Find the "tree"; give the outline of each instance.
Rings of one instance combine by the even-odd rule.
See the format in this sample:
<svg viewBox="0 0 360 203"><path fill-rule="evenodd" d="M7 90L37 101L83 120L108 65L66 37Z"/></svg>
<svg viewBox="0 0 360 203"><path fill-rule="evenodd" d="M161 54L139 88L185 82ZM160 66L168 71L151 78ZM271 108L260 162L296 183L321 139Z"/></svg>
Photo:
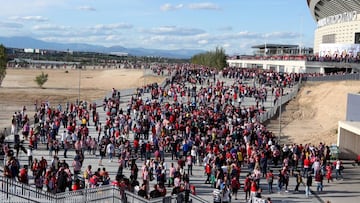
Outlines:
<svg viewBox="0 0 360 203"><path fill-rule="evenodd" d="M210 51L205 53L201 53L193 56L191 59L191 63L201 65L210 67L215 68L221 70L226 67L226 59L225 50L222 48L217 47L215 51Z"/></svg>
<svg viewBox="0 0 360 203"><path fill-rule="evenodd" d="M48 74L44 74L44 73L43 71L40 75L36 76L35 80L33 80L37 83L40 88L43 88L43 85L47 82L48 78Z"/></svg>
<svg viewBox="0 0 360 203"><path fill-rule="evenodd" d="M0 48L0 86L2 82L6 75L6 67L7 61L6 50L5 48L1 43Z"/></svg>

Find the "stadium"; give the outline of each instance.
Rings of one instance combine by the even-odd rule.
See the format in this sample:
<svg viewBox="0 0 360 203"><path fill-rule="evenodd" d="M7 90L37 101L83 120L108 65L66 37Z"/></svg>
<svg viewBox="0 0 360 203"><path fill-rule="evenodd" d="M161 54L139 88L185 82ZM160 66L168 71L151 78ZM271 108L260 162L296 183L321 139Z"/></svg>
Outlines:
<svg viewBox="0 0 360 203"><path fill-rule="evenodd" d="M339 57L347 55L351 57L358 57L360 52L360 1L344 0L307 0L311 15L317 24L317 29L315 30L314 45L314 53L319 55L321 57Z"/></svg>
<svg viewBox="0 0 360 203"><path fill-rule="evenodd" d="M307 5L312 16L317 25L314 35L314 41L313 48L307 48L292 44L268 44L256 45L251 48L256 49L253 56L237 56L227 59L228 64L233 67L256 68L269 69L280 72L297 73L319 73L348 72L359 72L360 52L360 1L346 0L307 0Z"/></svg>

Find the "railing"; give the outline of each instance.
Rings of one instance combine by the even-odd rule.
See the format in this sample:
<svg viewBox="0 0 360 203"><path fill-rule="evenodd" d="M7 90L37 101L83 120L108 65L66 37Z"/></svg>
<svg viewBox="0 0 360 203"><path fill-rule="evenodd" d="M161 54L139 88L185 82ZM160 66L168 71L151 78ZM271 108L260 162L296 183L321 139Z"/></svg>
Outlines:
<svg viewBox="0 0 360 203"><path fill-rule="evenodd" d="M14 179L10 179L2 176L0 178L0 192L4 194L3 199L11 200L9 199L25 200L28 202L40 203L45 202L50 202L56 197L52 194L35 188L30 186L30 185L23 184L19 182Z"/></svg>
<svg viewBox="0 0 360 203"><path fill-rule="evenodd" d="M292 89L291 91L286 94L285 94L278 98L274 106L266 110L266 112L262 113L258 116L258 119L261 123L266 121L274 117L276 114L280 106L285 104L297 96L301 83L301 79Z"/></svg>
<svg viewBox="0 0 360 203"><path fill-rule="evenodd" d="M121 193L119 189L115 186L107 185L108 186L103 186L95 188L88 188L76 191L68 191L63 193L59 193L55 195L54 201L57 203L70 203L91 202L118 202L122 201Z"/></svg>
<svg viewBox="0 0 360 203"><path fill-rule="evenodd" d="M208 201L203 199L198 196L194 195L190 193L189 197L189 201L190 199L192 203L208 203Z"/></svg>
<svg viewBox="0 0 360 203"><path fill-rule="evenodd" d="M15 202L44 203L50 202L61 203L76 203L101 202L105 203L112 202L135 203L174 203L178 202L178 197L185 194L181 193L177 195L172 195L167 196L148 200L141 197L134 193L127 191L123 191L123 196L119 188L109 185L96 188L88 188L80 190L74 191L69 191L62 193L53 194L39 189L37 189L32 186L25 184L19 182L14 179L10 179L2 176L0 179L0 195L3 201ZM190 194L188 199L195 203L206 203L207 201L197 196Z"/></svg>
<svg viewBox="0 0 360 203"><path fill-rule="evenodd" d="M310 81L314 82L319 81L336 81L353 80L360 80L360 73L355 73L353 74L348 74L330 75L321 76L311 77L306 77L305 76L304 81Z"/></svg>

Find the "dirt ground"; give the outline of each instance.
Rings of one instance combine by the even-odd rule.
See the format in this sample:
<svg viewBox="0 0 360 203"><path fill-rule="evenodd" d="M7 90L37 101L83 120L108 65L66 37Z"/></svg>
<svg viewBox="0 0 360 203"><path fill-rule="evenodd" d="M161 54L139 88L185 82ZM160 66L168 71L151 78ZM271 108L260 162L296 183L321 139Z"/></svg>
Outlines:
<svg viewBox="0 0 360 203"><path fill-rule="evenodd" d="M308 143L317 144L321 142L328 144L337 144L337 135L338 121L346 119L347 93L360 93L360 81L342 81L340 82L318 82L308 83L302 87L297 97L288 103L282 116L282 124L283 122L282 132L288 143Z"/></svg>
<svg viewBox="0 0 360 203"><path fill-rule="evenodd" d="M33 116L34 105L35 101L42 102L49 101L51 105L64 104L68 101L75 102L79 95L79 77L80 79L80 100L91 101L102 99L112 88L119 89L128 89L142 86L146 83L147 84L156 82L161 83L165 78L152 75L147 73L144 78L144 73L142 70L130 69L93 70L67 70L68 74L65 69L57 70L51 69L43 70L7 69L7 73L0 89L0 129L10 126L11 116L16 111L20 111L24 105L27 107L29 116ZM43 88L39 88L34 80L36 76L41 74L42 71L48 75L48 81L44 84Z"/></svg>

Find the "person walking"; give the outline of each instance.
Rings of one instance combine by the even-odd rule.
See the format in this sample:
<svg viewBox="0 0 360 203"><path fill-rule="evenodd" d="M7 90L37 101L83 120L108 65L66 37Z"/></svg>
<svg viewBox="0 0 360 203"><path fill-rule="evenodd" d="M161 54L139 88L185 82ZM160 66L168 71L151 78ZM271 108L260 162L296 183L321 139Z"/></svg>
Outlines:
<svg viewBox="0 0 360 203"><path fill-rule="evenodd" d="M312 185L312 177L311 172L309 172L307 178L305 192L306 197L310 197L308 196L311 195L310 188Z"/></svg>
<svg viewBox="0 0 360 203"><path fill-rule="evenodd" d="M333 181L332 176L332 167L330 163L328 163L326 167L326 178L328 183L331 181L329 180Z"/></svg>
<svg viewBox="0 0 360 203"><path fill-rule="evenodd" d="M315 177L315 181L317 184L317 192L323 191L323 174L322 176L320 169L318 172L317 170Z"/></svg>
<svg viewBox="0 0 360 203"><path fill-rule="evenodd" d="M231 184L232 196L236 197L235 198L236 201L237 199L237 193L240 188L240 184L239 180L237 176L234 176L231 180Z"/></svg>
<svg viewBox="0 0 360 203"><path fill-rule="evenodd" d="M340 176L342 180L343 178L342 172L343 168L342 161L341 162L338 158L335 163L334 162L336 173L336 179L337 181Z"/></svg>
<svg viewBox="0 0 360 203"><path fill-rule="evenodd" d="M112 162L113 155L115 151L115 150L114 146L112 142L109 142L109 143L106 148L107 153L109 158L109 162Z"/></svg>
<svg viewBox="0 0 360 203"><path fill-rule="evenodd" d="M192 171L193 165L192 156L189 154L186 158L186 162L188 167L187 174L192 176L193 175Z"/></svg>
<svg viewBox="0 0 360 203"><path fill-rule="evenodd" d="M301 170L297 170L295 176L296 180L296 184L295 189L294 191L298 192L299 191L299 187L302 182L303 182L302 177L300 171Z"/></svg>
<svg viewBox="0 0 360 203"><path fill-rule="evenodd" d="M245 200L248 201L248 196L251 200L250 196L251 180L250 176L252 175L249 173L248 173L244 181L244 188L245 196Z"/></svg>
<svg viewBox="0 0 360 203"><path fill-rule="evenodd" d="M269 194L273 193L273 188L272 190L273 185L273 181L274 177L273 170L270 170L268 173L267 171L266 178L268 184L268 188Z"/></svg>

